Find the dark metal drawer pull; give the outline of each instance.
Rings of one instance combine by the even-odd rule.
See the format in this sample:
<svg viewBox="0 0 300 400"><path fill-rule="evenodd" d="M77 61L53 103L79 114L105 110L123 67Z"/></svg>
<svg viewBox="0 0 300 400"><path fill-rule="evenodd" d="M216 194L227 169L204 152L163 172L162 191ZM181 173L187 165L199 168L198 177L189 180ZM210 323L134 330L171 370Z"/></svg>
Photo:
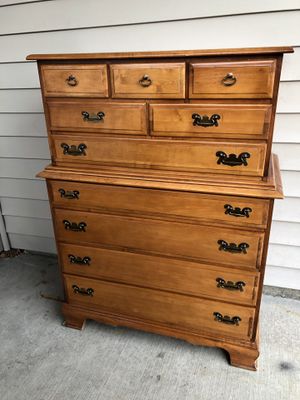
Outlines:
<svg viewBox="0 0 300 400"><path fill-rule="evenodd" d="M83 295L86 296L90 296L92 297L94 293L94 289L90 288L84 289L86 288L80 288L76 285L73 285L72 288L74 293L77 294Z"/></svg>
<svg viewBox="0 0 300 400"><path fill-rule="evenodd" d="M249 244L245 243L241 243L238 245L234 243L227 243L226 241L222 240L218 240L218 242L217 242L220 246L219 245L219 250L228 252L233 253L242 253L247 254L247 250L245 249L249 248Z"/></svg>
<svg viewBox="0 0 300 400"><path fill-rule="evenodd" d="M139 81L139 84L143 87L149 87L152 83L152 81L149 76L145 74Z"/></svg>
<svg viewBox="0 0 300 400"><path fill-rule="evenodd" d="M225 214L228 214L232 216L239 217L244 217L249 218L249 214L253 211L252 210L250 207L246 207L242 209L238 207L234 207L228 204L227 204L223 206L226 209Z"/></svg>
<svg viewBox="0 0 300 400"><path fill-rule="evenodd" d="M209 117L206 115L204 115L202 116L196 113L195 113L193 114L192 115L192 119L194 119L193 125L196 126L209 127L216 126L217 128L218 124L218 120L220 119L220 115L216 114L211 115L211 117Z"/></svg>
<svg viewBox="0 0 300 400"><path fill-rule="evenodd" d="M71 222L67 220L63 220L63 224L64 224L66 230L70 230L75 232L79 232L81 231L85 232L87 230L85 229L87 225L85 222L74 223L76 222Z"/></svg>
<svg viewBox="0 0 300 400"><path fill-rule="evenodd" d="M60 188L59 190L58 188L59 194L60 192L62 198L71 199L79 199L79 191L76 190L72 191L65 191L64 189Z"/></svg>
<svg viewBox="0 0 300 400"><path fill-rule="evenodd" d="M237 79L233 74L234 73L229 73L221 80L223 81L221 81L224 86L232 86L236 83Z"/></svg>
<svg viewBox="0 0 300 400"><path fill-rule="evenodd" d="M71 146L65 143L61 143L61 147L65 150L63 150L63 154L65 154L73 156L85 156L86 154L85 149L87 149L87 147L86 145L82 143L77 146L75 145L71 145Z"/></svg>
<svg viewBox="0 0 300 400"><path fill-rule="evenodd" d="M89 112L85 111L82 111L83 120L85 121L96 122L104 120L105 114L105 113L101 111L96 114L97 115L92 115L90 116Z"/></svg>
<svg viewBox="0 0 300 400"><path fill-rule="evenodd" d="M224 317L221 313L217 312L214 312L213 314L215 318L215 321L222 323L228 324L230 325L234 325L238 326L240 321L243 320L238 316L231 317L226 315Z"/></svg>
<svg viewBox="0 0 300 400"><path fill-rule="evenodd" d="M71 75L66 79L66 81L68 85L73 87L78 85L79 82L78 81L75 76Z"/></svg>
<svg viewBox="0 0 300 400"><path fill-rule="evenodd" d="M244 290L245 284L243 281L239 281L235 283L231 281L227 281L227 282L222 278L217 278L216 280L218 289L219 288L221 288L232 291L239 291L243 292Z"/></svg>
<svg viewBox="0 0 300 400"><path fill-rule="evenodd" d="M90 265L91 259L91 258L87 256L83 257L75 256L71 254L69 254L68 257L71 264L88 265Z"/></svg>
<svg viewBox="0 0 300 400"><path fill-rule="evenodd" d="M250 158L250 154L248 152L244 152L242 153L238 156L235 154L231 154L227 155L226 153L222 151L218 151L217 153L216 151L216 156L220 158L217 160L217 164L221 164L231 166L238 166L242 165L246 166L248 165L247 160L247 158Z"/></svg>

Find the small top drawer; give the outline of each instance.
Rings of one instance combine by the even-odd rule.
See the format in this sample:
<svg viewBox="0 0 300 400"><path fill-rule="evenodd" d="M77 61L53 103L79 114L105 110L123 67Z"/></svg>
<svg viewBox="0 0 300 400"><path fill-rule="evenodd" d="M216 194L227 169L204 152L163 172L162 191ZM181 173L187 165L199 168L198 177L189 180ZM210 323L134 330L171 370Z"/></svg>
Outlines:
<svg viewBox="0 0 300 400"><path fill-rule="evenodd" d="M82 96L99 97L108 97L108 89L107 66L102 64L76 65L67 64L69 65L41 65L41 80L44 90L45 96L71 96L78 97Z"/></svg>
<svg viewBox="0 0 300 400"><path fill-rule="evenodd" d="M185 63L146 63L144 64L113 64L110 66L111 70L112 88L112 97L119 98L185 98Z"/></svg>
<svg viewBox="0 0 300 400"><path fill-rule="evenodd" d="M190 92L189 97L194 98L272 98L273 94L276 61L271 59L270 60L254 61L222 62L192 63L190 66Z"/></svg>

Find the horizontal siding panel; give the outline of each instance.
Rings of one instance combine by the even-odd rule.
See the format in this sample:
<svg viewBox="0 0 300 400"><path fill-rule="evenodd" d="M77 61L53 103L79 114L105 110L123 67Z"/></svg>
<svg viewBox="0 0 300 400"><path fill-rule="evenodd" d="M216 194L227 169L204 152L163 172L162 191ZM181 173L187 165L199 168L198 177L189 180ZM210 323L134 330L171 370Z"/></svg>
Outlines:
<svg viewBox="0 0 300 400"><path fill-rule="evenodd" d="M300 246L300 223L290 222L273 221L272 227L271 228L270 243L275 244L279 244L293 246Z"/></svg>
<svg viewBox="0 0 300 400"><path fill-rule="evenodd" d="M294 143L292 144L288 143L284 144L285 143L276 144L276 142L273 146L272 151L278 155L279 156L280 168L283 170L300 171L300 156L299 158L300 150L300 144L296 144Z"/></svg>
<svg viewBox="0 0 300 400"><path fill-rule="evenodd" d="M48 198L47 190L45 181L41 179L18 179L4 178L0 178L0 197L4 197L4 196L13 198L26 199L47 200Z"/></svg>
<svg viewBox="0 0 300 400"><path fill-rule="evenodd" d="M174 8L174 0L152 0L150 6L148 0L115 1L105 2L105 6L102 1L92 0L73 0L70 11L73 18L66 18L65 13L61 10L67 10L70 5L69 0L60 0L59 5L54 1L36 3L6 8L1 11L3 20L1 24L0 34L38 31L81 28L95 26L101 26L140 23L209 17L223 15L251 13L280 10L279 11L299 8L299 0L286 0L284 3L280 0L276 0L265 2L257 0L249 2L242 2L239 0L231 0L226 2L218 1L207 2L204 7L202 2L195 0L187 0L183 2L178 2ZM24 18L25 13L33 18Z"/></svg>
<svg viewBox="0 0 300 400"><path fill-rule="evenodd" d="M286 113L300 113L300 81L294 82L281 82L279 89L277 112ZM300 28L299 31L300 33Z"/></svg>
<svg viewBox="0 0 300 400"><path fill-rule="evenodd" d="M40 89L27 89L19 90L16 89L12 90L0 90L0 113L27 112L43 112L42 100L41 95Z"/></svg>
<svg viewBox="0 0 300 400"><path fill-rule="evenodd" d="M130 26L123 26L78 30L25 34L0 37L0 62L23 61L28 54L33 53L99 52L157 50L200 49L238 47L280 46L283 45L300 44L300 34L299 25L300 11L293 12L282 12L266 14L245 15L184 21L167 22L136 25L134 29ZM277 29L281 26L289 29Z"/></svg>
<svg viewBox="0 0 300 400"><path fill-rule="evenodd" d="M0 114L0 136L26 136L47 137L47 132L45 122L45 117L43 113L8 113L6 114Z"/></svg>
<svg viewBox="0 0 300 400"><path fill-rule="evenodd" d="M281 143L300 143L300 113L298 114L276 114L274 132L274 142Z"/></svg>
<svg viewBox="0 0 300 400"><path fill-rule="evenodd" d="M21 178L34 179L37 173L44 169L50 163L50 159L46 160L16 159L11 159L7 158L3 159L0 158L0 178Z"/></svg>
<svg viewBox="0 0 300 400"><path fill-rule="evenodd" d="M292 171L282 171L281 174L283 185L284 195L288 197L300 197L300 184L299 186L300 178L300 172Z"/></svg>
<svg viewBox="0 0 300 400"><path fill-rule="evenodd" d="M299 69L300 61L300 47L295 47L294 49L294 53L284 55L282 69L281 76L281 80L284 81L291 81L300 80L300 67Z"/></svg>
<svg viewBox="0 0 300 400"><path fill-rule="evenodd" d="M2 214L8 216L18 216L36 218L51 219L51 213L49 203L48 201L44 200L21 199L15 198L5 198L0 199L1 202Z"/></svg>
<svg viewBox="0 0 300 400"><path fill-rule="evenodd" d="M52 222L50 219L32 218L23 217L15 216L4 216L5 223L7 232L12 233L18 234L52 238L54 237Z"/></svg>
<svg viewBox="0 0 300 400"><path fill-rule="evenodd" d="M0 64L0 89L25 88L37 88L40 86L39 81L37 67L35 62L24 62L20 63L10 63ZM1 8L0 11L1 14Z"/></svg>
<svg viewBox="0 0 300 400"><path fill-rule="evenodd" d="M47 253L52 253L56 254L57 252L54 238L49 238L34 236L18 234L8 234L10 242L12 248L16 248Z"/></svg>
<svg viewBox="0 0 300 400"><path fill-rule="evenodd" d="M265 276L264 284L266 285L285 288L300 290L300 270L298 269L267 266Z"/></svg>
<svg viewBox="0 0 300 400"><path fill-rule="evenodd" d="M280 221L295 222L300 223L300 198L286 198L282 200L276 200L275 202L273 216L273 220Z"/></svg>
<svg viewBox="0 0 300 400"><path fill-rule="evenodd" d="M26 3L34 1L32 0L0 0L0 5L1 7L5 6L18 5L21 3ZM42 1L43 1L43 0L39 0ZM48 0L45 0L46 1Z"/></svg>
<svg viewBox="0 0 300 400"><path fill-rule="evenodd" d="M300 247L295 246L291 246L276 244L269 244L269 250L267 260L267 265L271 265L274 266L291 268L300 269Z"/></svg>
<svg viewBox="0 0 300 400"><path fill-rule="evenodd" d="M48 142L47 138L23 137L0 137L0 157L15 158L47 159L50 158L50 154L49 149Z"/></svg>

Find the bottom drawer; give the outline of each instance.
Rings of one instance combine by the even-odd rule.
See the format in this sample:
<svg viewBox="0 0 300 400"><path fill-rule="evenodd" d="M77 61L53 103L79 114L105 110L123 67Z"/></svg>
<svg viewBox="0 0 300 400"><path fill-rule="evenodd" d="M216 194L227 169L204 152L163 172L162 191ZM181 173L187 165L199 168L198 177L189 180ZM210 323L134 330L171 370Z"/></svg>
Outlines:
<svg viewBox="0 0 300 400"><path fill-rule="evenodd" d="M64 277L66 286L68 303L82 305L108 312L136 318L196 332L206 332L210 335L216 335L221 334L230 337L237 338L243 340L249 340L252 333L254 316L255 309L221 302L206 300L188 296L120 284L106 282L97 280L65 275Z"/></svg>

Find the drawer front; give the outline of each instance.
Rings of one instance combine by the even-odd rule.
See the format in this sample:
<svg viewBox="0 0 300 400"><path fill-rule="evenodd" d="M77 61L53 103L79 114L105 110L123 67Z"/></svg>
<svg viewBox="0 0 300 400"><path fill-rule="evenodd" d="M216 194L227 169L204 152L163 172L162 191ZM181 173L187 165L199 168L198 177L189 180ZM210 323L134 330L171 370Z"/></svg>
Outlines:
<svg viewBox="0 0 300 400"><path fill-rule="evenodd" d="M185 63L146 63L144 64L113 64L110 66L111 70L112 86L112 97L125 98L185 98Z"/></svg>
<svg viewBox="0 0 300 400"><path fill-rule="evenodd" d="M228 62L191 63L190 68L190 89L189 98L272 98L274 85L275 76L276 60L272 60Z"/></svg>
<svg viewBox="0 0 300 400"><path fill-rule="evenodd" d="M184 223L171 222L116 215L109 215L60 209L54 209L55 221L58 240L77 243L91 243L108 246L114 246L145 252L183 258L202 260L230 266L233 262L237 265L255 268L260 265L263 240L264 234L257 232L238 231L234 229Z"/></svg>
<svg viewBox="0 0 300 400"><path fill-rule="evenodd" d="M152 216L167 216L177 218L184 218L225 222L242 226L255 226L266 227L269 205L269 200L215 195L208 195L197 193L190 193L165 190L147 189L106 185L101 185L85 183L65 181L48 181L50 197L55 206L61 206L65 208L89 208L101 210L110 210L114 212L123 212L140 214Z"/></svg>
<svg viewBox="0 0 300 400"><path fill-rule="evenodd" d="M70 131L72 132L81 131L100 133L109 133L123 135L146 135L146 108L144 103L111 103L92 100L76 101L68 100L70 101L49 101L47 105L49 109L51 129L59 131Z"/></svg>
<svg viewBox="0 0 300 400"><path fill-rule="evenodd" d="M199 296L203 296L247 305L255 305L257 295L259 274L255 272L250 273L240 270L234 270L189 262L135 253L68 244L60 243L59 249L62 267L64 273L103 279L146 287Z"/></svg>
<svg viewBox="0 0 300 400"><path fill-rule="evenodd" d="M227 105L221 104L181 105L177 104L171 105L153 104L150 109L152 122L151 127L151 134L154 136L169 136L192 137L198 138L207 137L227 137L240 138L261 139L267 137L268 133L271 113L271 105Z"/></svg>
<svg viewBox="0 0 300 400"><path fill-rule="evenodd" d="M188 329L195 332L206 332L211 335L222 333L226 336L243 339L249 339L252 332L252 327L255 309L237 305L223 303L216 301L208 300L150 289L136 287L128 285L113 283L79 277L64 275L67 292L68 302L92 308L96 308L101 311L114 313L154 322L184 329ZM227 316L226 320L232 321L228 323L220 322Z"/></svg>
<svg viewBox="0 0 300 400"><path fill-rule="evenodd" d="M266 144L261 143L230 143L221 142L217 143L196 141L192 142L182 141L162 140L103 138L84 138L77 140L72 137L58 135L53 137L56 161L63 161L74 162L74 154L76 158L76 163L95 163L107 165L158 169L191 172L208 172L243 175L262 176L264 166L266 150ZM84 149L78 157L78 151L83 144Z"/></svg>
<svg viewBox="0 0 300 400"><path fill-rule="evenodd" d="M108 89L107 66L102 64L75 65L70 64L66 65L41 65L41 80L45 96L71 96L78 97L82 96L99 97L108 97Z"/></svg>

